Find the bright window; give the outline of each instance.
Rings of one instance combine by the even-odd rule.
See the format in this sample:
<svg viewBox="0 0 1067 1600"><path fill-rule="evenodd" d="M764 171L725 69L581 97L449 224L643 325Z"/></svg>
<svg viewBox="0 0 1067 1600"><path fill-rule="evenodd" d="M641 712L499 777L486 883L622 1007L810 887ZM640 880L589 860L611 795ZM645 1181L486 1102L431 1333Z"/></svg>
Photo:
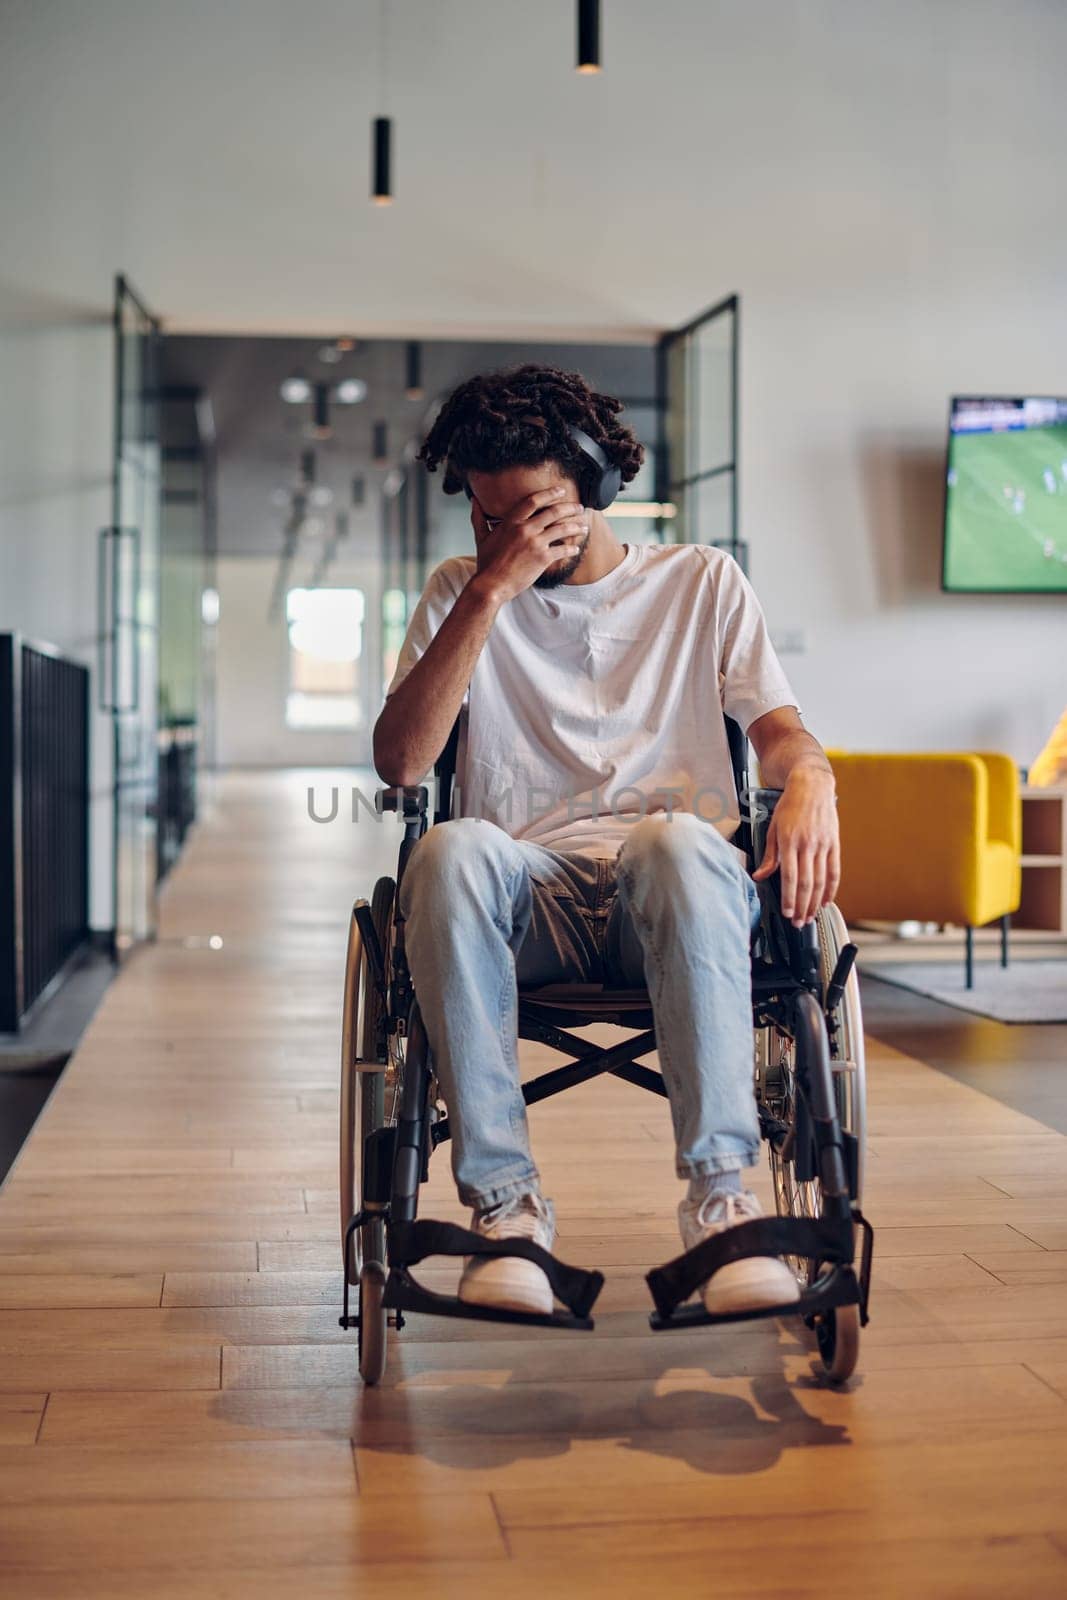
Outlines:
<svg viewBox="0 0 1067 1600"><path fill-rule="evenodd" d="M396 588L385 590L382 597L383 683L387 687L395 671L400 650L405 636L407 609L404 592Z"/></svg>
<svg viewBox="0 0 1067 1600"><path fill-rule="evenodd" d="M365 600L362 590L347 588L296 588L287 592L286 610L289 644L289 685L285 718L289 727L308 729L344 729L357 727L361 720L360 676Z"/></svg>

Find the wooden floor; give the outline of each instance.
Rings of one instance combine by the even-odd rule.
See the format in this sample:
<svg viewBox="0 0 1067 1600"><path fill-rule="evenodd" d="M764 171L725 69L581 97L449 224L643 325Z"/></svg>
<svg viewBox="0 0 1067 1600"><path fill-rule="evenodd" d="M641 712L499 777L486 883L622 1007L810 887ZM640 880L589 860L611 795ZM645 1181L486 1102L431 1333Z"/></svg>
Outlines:
<svg viewBox="0 0 1067 1600"><path fill-rule="evenodd" d="M1067 1594L1067 1140L1043 1124L874 1039L869 1041L871 1129L867 1208L878 1230L872 1312L858 1376L846 1393L818 1386L809 1347L792 1323L652 1336L643 1271L677 1250L670 1137L664 1105L618 1081L593 1083L534 1112L537 1153L560 1216L560 1255L607 1271L593 1335L413 1319L393 1345L386 1387L360 1391L351 1335L340 1330L335 1141L340 984L347 908L395 860L395 825L346 819L318 825L306 816L306 775L246 775L224 781L166 892L160 942L134 956L110 992L0 1194L0 1590L7 1600L341 1600L341 1596L645 1596L660 1592L748 1596L1049 1596ZM431 1187L437 1212L457 1216L442 1152Z"/></svg>

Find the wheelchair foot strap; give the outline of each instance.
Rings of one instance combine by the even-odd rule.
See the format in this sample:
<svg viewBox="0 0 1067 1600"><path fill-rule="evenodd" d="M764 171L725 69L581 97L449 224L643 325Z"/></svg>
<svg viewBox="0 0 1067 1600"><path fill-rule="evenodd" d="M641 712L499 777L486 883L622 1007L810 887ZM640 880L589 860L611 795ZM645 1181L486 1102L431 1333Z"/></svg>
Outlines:
<svg viewBox="0 0 1067 1600"><path fill-rule="evenodd" d="M735 1225L713 1235L661 1267L651 1270L646 1277L657 1311L666 1318L726 1263L749 1257L793 1255L836 1264L851 1263L854 1257L853 1227L851 1220L793 1218L773 1216L759 1218Z"/></svg>
<svg viewBox="0 0 1067 1600"><path fill-rule="evenodd" d="M405 1267L416 1264L431 1256L512 1256L527 1259L543 1269L556 1297L578 1318L587 1318L605 1282L601 1273L567 1265L530 1239L512 1239L494 1240L455 1224L426 1219L409 1222L392 1222L388 1228L388 1260L391 1267Z"/></svg>

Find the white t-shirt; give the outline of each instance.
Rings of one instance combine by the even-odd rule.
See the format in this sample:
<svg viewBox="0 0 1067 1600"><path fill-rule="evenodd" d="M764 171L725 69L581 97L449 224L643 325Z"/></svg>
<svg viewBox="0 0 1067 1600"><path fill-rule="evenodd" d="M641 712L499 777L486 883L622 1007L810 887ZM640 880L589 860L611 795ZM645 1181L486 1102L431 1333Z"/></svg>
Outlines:
<svg viewBox="0 0 1067 1600"><path fill-rule="evenodd" d="M733 556L711 545L629 544L614 571L591 583L528 588L501 607L475 667L462 704L452 816L483 816L513 835L558 849L614 856L635 821L643 815L685 810L705 817L729 840L741 821L723 713L735 719L746 733L754 719L783 704L800 707L771 644L759 600ZM393 694L427 646L476 568L474 555L447 558L433 570L411 620L386 697Z"/></svg>

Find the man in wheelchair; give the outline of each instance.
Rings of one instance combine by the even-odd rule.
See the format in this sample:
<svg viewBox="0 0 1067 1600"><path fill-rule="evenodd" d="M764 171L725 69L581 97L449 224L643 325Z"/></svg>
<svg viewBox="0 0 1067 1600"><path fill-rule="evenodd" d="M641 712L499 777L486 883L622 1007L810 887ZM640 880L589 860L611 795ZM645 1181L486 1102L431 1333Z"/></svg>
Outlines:
<svg viewBox="0 0 1067 1600"><path fill-rule="evenodd" d="M677 1211L685 1249L761 1215L740 1175L759 1160L760 1134L753 1084L750 940L761 916L757 882L779 873L781 913L800 929L833 899L840 876L833 771L818 741L802 727L797 701L770 642L759 601L733 556L711 545L622 545L603 512L642 463L643 447L618 417L622 402L592 390L579 374L529 364L476 377L460 385L442 407L418 455L432 472L444 462L443 488L469 496L475 552L437 565L413 615L374 735L374 763L386 784L415 785L434 765L460 717L453 816L427 830L414 846L399 885L406 955L449 1119L454 1177L474 1232L492 1239L528 1239L550 1251L556 1222L532 1157L517 1058L516 1007L519 988L568 982L647 987L676 1142L676 1174L689 1185ZM554 1294L542 1266L519 1255L467 1256L457 1293L468 1305L548 1315ZM702 1287L708 1313L742 1313L797 1300L797 1276L780 1256L749 1255L720 1266ZM763 858L752 876L732 837L741 823L724 714L735 719L757 750L763 782L782 790L768 828Z"/></svg>

